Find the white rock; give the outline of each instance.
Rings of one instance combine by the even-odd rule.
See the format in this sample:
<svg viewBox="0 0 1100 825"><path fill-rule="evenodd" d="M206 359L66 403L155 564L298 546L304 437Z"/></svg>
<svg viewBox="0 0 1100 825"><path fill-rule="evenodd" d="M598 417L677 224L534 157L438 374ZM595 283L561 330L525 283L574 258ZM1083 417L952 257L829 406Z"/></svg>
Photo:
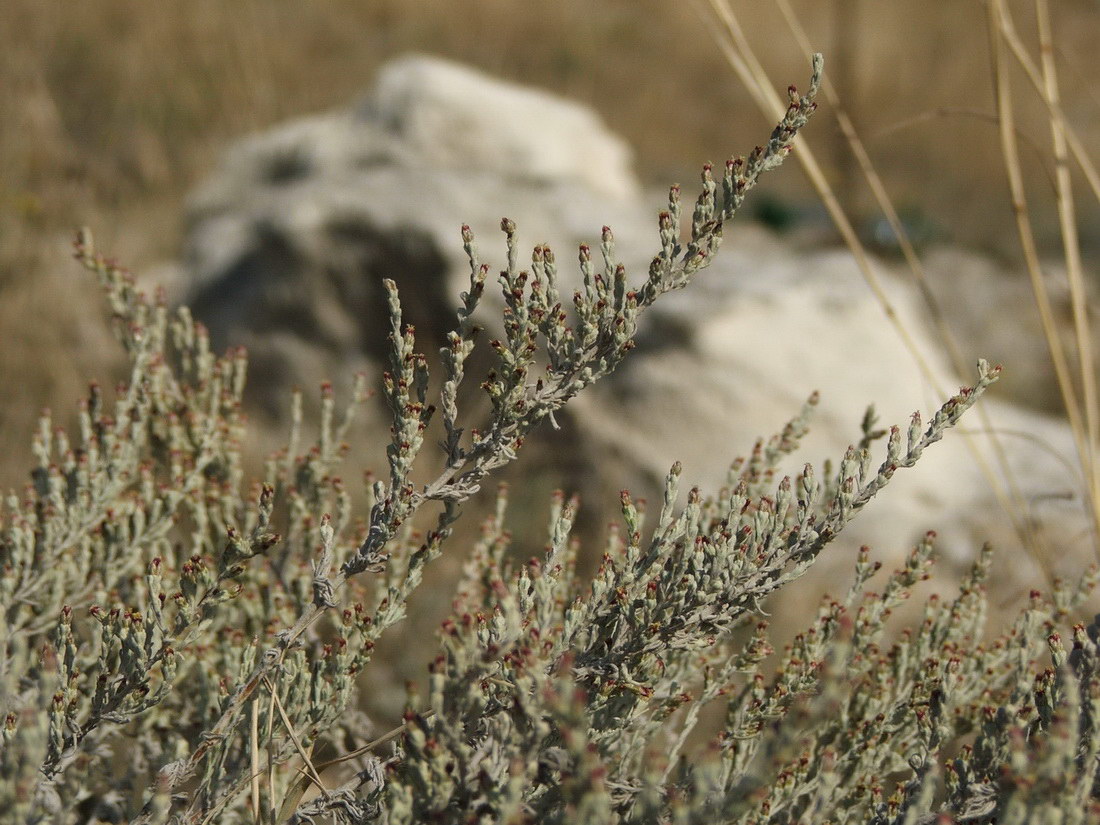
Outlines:
<svg viewBox="0 0 1100 825"><path fill-rule="evenodd" d="M925 419L967 380L954 375L928 327L916 290L879 264L879 274L900 321L926 359L934 384L927 379L845 251L794 252L751 227L729 233L722 252L688 289L669 298L644 320L638 351L616 374L575 402L574 416L614 455L630 457L621 465L642 489L653 490L675 459L683 462L683 481L713 492L724 483L733 457L748 454L754 438L777 432L815 389L822 395L802 450L784 468L793 476L807 460L820 469L823 458L839 459L848 445L858 441L865 407L874 402L881 426L900 424L904 433L911 413L919 409ZM993 541L1012 562L999 569L1012 573L998 587L1015 592L1042 585L1042 571L1024 549L983 470L983 463L1006 491L1018 522L1035 529L1052 567L1062 574L1078 575L1091 547L1080 488L1071 469L1075 464L1073 443L1065 423L988 397L911 470L902 470L821 559L813 578L837 589L850 573L854 548L865 543L896 564L927 529L939 533L941 581L955 580L985 540ZM999 435L1000 450L985 435L986 419Z"/></svg>
<svg viewBox="0 0 1100 825"><path fill-rule="evenodd" d="M641 205L625 142L607 131L593 111L548 94L508 84L453 63L412 56L383 67L375 91L351 110L303 119L244 140L231 149L218 172L192 196L186 249L187 299L211 329L216 344L245 343L266 359L262 402L267 409L293 386L308 386L318 380L316 370L340 383L349 362L384 365L388 321L380 290L383 278L393 278L401 289L407 319L416 324L426 351L440 345L461 292L469 287L469 266L462 248L460 226L472 226L482 260L494 274L507 264L501 217L515 220L524 257L536 243L548 243L557 253L566 297L577 282L576 249L581 242L597 245L604 223L616 229L625 262L640 270L657 247L656 209ZM264 337L288 328L308 339L306 348L263 346ZM492 329L499 325L500 291L490 282L482 321ZM311 352L300 364L291 352Z"/></svg>
<svg viewBox="0 0 1100 825"><path fill-rule="evenodd" d="M601 195L622 200L640 194L631 164L631 152L624 140L609 132L593 110L547 93L503 82L473 69L433 57L410 56L391 62L380 72L374 94L359 108L365 119L384 128L427 165L439 168L488 171L506 178L548 182L574 181Z"/></svg>
<svg viewBox="0 0 1100 825"><path fill-rule="evenodd" d="M469 280L458 229L467 222L478 236L482 259L498 270L505 262L499 223L503 215L516 220L525 257L536 242L553 245L567 292L579 242L598 243L601 225L613 226L623 261L639 284L656 243L655 214L660 202L644 203L624 144L583 107L438 60L413 56L386 66L373 93L353 110L305 119L242 142L230 152L220 172L193 198L188 261L193 306L221 343L245 342L257 350L265 382L257 401L271 405L290 388L350 374L351 367L382 370L387 323L380 285L384 276L398 280L406 313L427 352L450 324L450 313ZM788 469L840 455L857 438L865 405L874 402L882 424L906 424L912 410L927 415L971 376L954 375L927 325L915 290L880 264L883 283L903 325L927 360L933 381L924 376L845 252L798 252L757 228L736 223L715 262L687 291L668 296L643 318L639 346L616 374L576 400L562 420L580 441L561 445L596 511L615 502L608 492L626 486L651 496L674 460L683 460L686 480L713 492L724 482L729 461L749 450L755 437L776 432L814 389L823 398L804 449ZM902 472L825 556L813 581L837 590L850 574L853 547L865 542L896 562L926 529L940 532L945 579L954 579L985 539L993 539L1013 558L1003 590L1014 592L1042 581L982 474L982 463L997 468L997 454L985 440L953 431L914 470ZM1015 520L1035 525L1065 571L1079 572L1090 545L1072 467L1072 444L1065 424L989 398L981 405L998 431L1016 492ZM981 431L984 419L972 411L962 429Z"/></svg>

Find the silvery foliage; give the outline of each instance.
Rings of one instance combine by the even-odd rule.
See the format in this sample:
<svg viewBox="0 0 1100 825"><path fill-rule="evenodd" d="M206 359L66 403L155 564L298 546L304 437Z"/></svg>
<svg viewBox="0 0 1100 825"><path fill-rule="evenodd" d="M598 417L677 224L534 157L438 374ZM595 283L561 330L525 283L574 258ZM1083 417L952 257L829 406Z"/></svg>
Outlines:
<svg viewBox="0 0 1100 825"><path fill-rule="evenodd" d="M129 274L97 253L87 232L78 239L76 257L102 281L131 370L111 395L93 384L72 437L45 413L33 443L38 463L25 490L7 495L1 509L0 813L12 823L455 822L924 822L941 815L972 822L1022 822L1056 804L1067 822L1096 820L1097 630L1078 627L1068 654L1053 627L1080 602L1093 580L1033 601L1006 637L981 645L987 552L954 602L929 601L924 623L886 645L883 622L928 570L931 538L874 594L863 589L876 568L865 551L856 562L856 583L843 600L823 603L818 620L790 646L769 678L764 599L799 575L899 469L910 467L981 395L998 373L980 362L977 384L951 399L927 422L865 434L831 472L778 479L777 466L797 448L812 406L731 470L729 487L707 498L694 489L678 510L679 467L672 468L655 525L646 529L643 504L622 493L623 526L610 533L602 563L590 583L578 579L573 500L555 499L545 556L514 568L508 558L504 495L465 568L453 617L444 623L425 702L412 694L403 723L375 739L351 700L380 635L401 621L426 565L441 553L463 502L516 454L527 434L627 355L641 314L666 292L686 286L718 250L723 228L762 173L779 165L813 110L822 65L818 57L809 93L790 92L790 107L765 146L727 164L719 182L708 165L683 244L679 188L659 217L660 248L643 283L631 290L606 227L598 251L580 248L581 290L562 299L553 251L540 246L522 271L512 222L505 219L504 336L489 343L498 363L481 385L492 404L487 425L467 431L457 404L477 329L473 319L489 275L464 227L471 283L440 361L443 468L427 485L412 483L432 416L427 365L390 282L391 364L382 384L393 418L387 477L369 484L367 518L356 518L350 492L337 474L356 407L367 397L365 379L341 416L330 386L322 385L319 438L302 450L300 395L288 447L267 460L263 480L248 486L242 464L245 353L212 354L203 325L138 292ZM870 449L881 437L886 451L877 468ZM1035 666L1049 646L1050 666Z"/></svg>

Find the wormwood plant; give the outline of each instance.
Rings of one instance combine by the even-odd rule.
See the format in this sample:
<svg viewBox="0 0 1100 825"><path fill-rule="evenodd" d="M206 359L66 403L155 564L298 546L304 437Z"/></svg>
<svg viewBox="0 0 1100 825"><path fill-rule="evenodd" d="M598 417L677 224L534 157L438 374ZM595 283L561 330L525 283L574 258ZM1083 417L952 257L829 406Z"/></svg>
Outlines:
<svg viewBox="0 0 1100 825"><path fill-rule="evenodd" d="M555 498L545 555L519 566L509 562L504 494L468 562L431 668L428 697L410 695L403 721L381 736L354 706L356 683L381 635L400 621L427 565L440 554L465 501L519 450L527 433L626 356L639 318L662 294L686 286L718 250L723 228L762 173L780 164L813 109L822 67L817 59L807 95L790 90L790 106L765 147L727 163L720 182L707 166L684 244L678 187L659 218L660 248L643 283L630 289L606 227L597 259L580 247L581 290L562 300L553 252L538 246L522 271L512 222L505 219L504 336L490 343L498 362L481 385L492 401L488 423L468 430L457 403L488 273L464 227L471 281L441 359L442 468L430 484L412 484L432 417L427 366L389 282L391 364L382 384L393 418L386 479L371 484L369 511L358 518L338 470L364 381L341 417L330 387L323 387L320 438L303 451L296 423L288 447L268 460L263 480L246 485L242 467L244 352L214 356L202 325L137 292L129 275L98 254L87 232L77 242L77 258L100 278L131 366L111 401L95 384L81 405L79 431L72 437L44 416L34 442L38 461L26 490L3 500L0 539L2 623L0 821L16 823L131 823L762 822L1100 821L1094 790L1100 709L1096 626L1074 628L1070 652L1054 628L1086 595L1095 577L1032 600L1006 635L982 644L987 550L954 602L929 601L922 624L885 644L885 620L931 563L931 534L876 594L864 590L877 565L862 551L848 595L822 605L818 618L770 668L763 600L798 576L899 469L911 467L997 378L981 361L976 384L952 398L928 421L865 436L820 479L809 464L796 478L778 478L778 464L798 447L812 406L733 468L728 487L708 497L693 489L678 507L679 466L668 475L662 507L650 529L641 503L622 493L623 525L610 533L600 569L588 583L576 576L578 544L570 535L577 502ZM877 466L870 450L880 436L886 441Z"/></svg>

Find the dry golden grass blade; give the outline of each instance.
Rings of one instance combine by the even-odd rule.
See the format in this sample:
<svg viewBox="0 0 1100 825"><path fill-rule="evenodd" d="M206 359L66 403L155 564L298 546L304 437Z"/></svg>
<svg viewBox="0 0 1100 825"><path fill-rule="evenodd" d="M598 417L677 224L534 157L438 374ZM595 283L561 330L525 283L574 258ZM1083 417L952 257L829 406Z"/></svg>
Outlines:
<svg viewBox="0 0 1100 825"><path fill-rule="evenodd" d="M260 787L260 779L261 773L259 761L259 748L260 742L258 722L259 716L259 704L254 699L251 703L250 724L250 744L251 776L250 780L251 790L251 803L254 822L258 825L263 821L261 810Z"/></svg>
<svg viewBox="0 0 1100 825"><path fill-rule="evenodd" d="M312 762L310 753L305 749L295 731L294 727L277 695L277 690L265 676L263 680L271 695L278 713L289 736L305 766L309 780L319 788L322 793L327 793L327 789L321 779L318 771ZM283 804L277 821L284 821L283 813L287 808L288 797ZM291 810L291 814L297 806L297 800Z"/></svg>
<svg viewBox="0 0 1100 825"><path fill-rule="evenodd" d="M391 741L407 728L407 724L403 723L385 734L350 752L325 762L318 766L319 771L329 767L355 758ZM435 715L435 709L429 709L419 716L426 720Z"/></svg>
<svg viewBox="0 0 1100 825"><path fill-rule="evenodd" d="M1097 445L1100 434L1099 410L1092 347L1093 340L1088 315L1088 299L1083 270L1072 184L1068 162L1065 125L1061 117L1060 95L1047 0L1034 0L1046 99L1051 105L1050 123L1054 156L1059 220L1070 292L1078 359L1080 368L1088 446L1087 463L1090 494L1094 501L1099 497L1097 465Z"/></svg>
<svg viewBox="0 0 1100 825"><path fill-rule="evenodd" d="M942 396L948 394L932 371L926 357L900 318L871 264L869 255L810 148L802 137L795 155L853 256L862 276L905 346L916 362L922 374L936 393ZM759 107L769 118L781 113L785 108L781 99L772 89L766 72L754 53L734 13L726 0L707 0L715 18L727 32L728 38L715 36L716 43ZM1014 504L1005 486L968 434L963 433L963 438L998 502L1022 542L1049 577L1047 555L1038 544L1038 540L1020 516L1024 511Z"/></svg>
<svg viewBox="0 0 1100 825"><path fill-rule="evenodd" d="M939 336L946 346L948 355L957 374L965 375L969 367L962 355L956 338L949 326L940 303L931 289L925 268L860 136L842 104L835 86L826 75L822 83L822 90L837 119L843 135L875 199L893 232ZM996 477L988 470L986 475L1009 517L1022 544L1030 549L1050 580L1052 576L1048 562L1050 551L1032 525L1032 520L1018 515L1027 512L1027 504L1014 479L1002 441L985 405L980 405L977 411L1007 489L1002 493ZM808 36L788 0L774 0L800 50L808 53L814 51ZM856 235L855 243L862 247ZM1005 506L1009 499L1012 506Z"/></svg>
<svg viewBox="0 0 1100 825"><path fill-rule="evenodd" d="M300 771L300 775L287 791L281 804L277 821L284 822L290 819L300 804L303 796L313 782L312 778L306 771Z"/></svg>
<svg viewBox="0 0 1100 825"><path fill-rule="evenodd" d="M275 803L276 796L275 779L275 772L276 758L274 740L274 715L275 691L271 689L267 712L267 722L266 739L268 755L266 770L267 788L269 811L269 817L272 823L276 822Z"/></svg>
<svg viewBox="0 0 1100 825"><path fill-rule="evenodd" d="M1081 463L1087 479L1089 504L1094 527L1100 526L1100 504L1093 492L1089 449L1077 391L1074 386L1067 358L1059 335L1041 267L1031 222L1014 126L1014 109L1008 73L1007 57L1003 46L1006 39L1003 34L1005 29L1003 0L990 0L988 5L989 29L992 69L999 120L1002 150L1019 241L1056 376Z"/></svg>
<svg viewBox="0 0 1100 825"><path fill-rule="evenodd" d="M322 771L370 752L376 748L391 741L403 732L407 725L403 723L368 743L347 753L316 765L313 772L318 774ZM313 779L307 772L301 771L301 776L288 791L280 810L279 821L283 821L287 819L293 814ZM432 708L420 715L424 719L431 718L435 712Z"/></svg>
<svg viewBox="0 0 1100 825"><path fill-rule="evenodd" d="M852 250L862 275L926 378L939 395L947 394L936 378L926 358L907 329L903 325L878 276L875 272L855 230L826 179L823 170L804 140L799 139L799 151L793 153L803 167L846 242ZM760 108L771 118L780 118L786 107L779 95L772 90L765 70L755 56L732 10L725 0L709 0L710 5L729 36L729 40L717 38L718 45Z"/></svg>
<svg viewBox="0 0 1100 825"><path fill-rule="evenodd" d="M1004 40L1023 69L1048 110L1049 116L1060 123L1070 152L1084 176L1095 198L1100 202L1100 173L1090 158L1081 141L1066 118L1059 104L1049 99L1045 91L1046 87L1042 72L1032 59L1016 30L1010 11L1000 2L994 19Z"/></svg>

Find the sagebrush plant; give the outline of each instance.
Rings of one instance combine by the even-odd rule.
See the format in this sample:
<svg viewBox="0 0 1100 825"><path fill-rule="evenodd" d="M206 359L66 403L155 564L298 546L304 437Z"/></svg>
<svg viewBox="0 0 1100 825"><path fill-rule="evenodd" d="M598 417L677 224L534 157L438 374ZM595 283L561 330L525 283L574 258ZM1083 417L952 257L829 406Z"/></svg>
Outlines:
<svg viewBox="0 0 1100 825"><path fill-rule="evenodd" d="M341 417L330 387L323 386L320 437L302 452L296 426L287 449L269 458L263 480L247 484L242 464L244 352L214 355L201 325L138 292L128 274L98 254L87 232L77 242L77 258L100 278L131 366L112 403L96 385L81 406L79 432L70 436L44 416L34 442L38 463L25 490L4 499L0 529L3 729L0 756L0 820L16 823L593 822L1024 822L1058 811L1058 822L1100 821L1094 789L1100 743L1099 629L1076 626L1068 654L1056 628L1088 594L1096 575L1032 600L1007 633L983 644L985 550L954 601L929 600L922 624L885 642L886 619L930 565L931 534L876 594L863 589L877 567L863 550L848 595L822 604L818 619L771 666L763 604L768 595L798 577L899 469L908 468L976 402L998 373L980 361L977 382L946 402L926 425L915 414L907 427L865 435L824 478L808 466L795 478L779 478L778 467L798 446L814 404L732 469L728 488L678 504L679 467L670 470L659 514L649 529L641 503L621 493L623 525L609 535L601 566L590 582L578 579L573 500L554 499L545 556L516 566L509 560L504 494L466 565L430 671L428 696L410 695L403 721L381 735L354 705L356 684L380 636L401 621L426 565L441 554L464 502L518 452L527 433L626 357L639 316L665 293L686 286L719 249L723 228L762 173L779 165L813 110L822 66L818 56L807 95L791 88L789 108L765 146L727 164L720 182L707 166L684 244L678 187L659 218L660 248L643 283L632 289L605 227L597 261L586 246L579 253L583 286L563 308L553 252L540 246L522 271L512 222L505 219L504 337L490 342L498 363L481 385L492 401L490 418L476 430L460 417L458 392L477 329L473 320L490 270L463 229L471 280L441 359L443 378L437 407L429 403L428 369L390 283L391 364L382 384L393 418L388 480L373 482L366 517L357 517L339 471L355 409L366 397L365 379ZM411 482L436 408L442 421L443 469L425 486ZM870 448L886 440L877 468Z"/></svg>

